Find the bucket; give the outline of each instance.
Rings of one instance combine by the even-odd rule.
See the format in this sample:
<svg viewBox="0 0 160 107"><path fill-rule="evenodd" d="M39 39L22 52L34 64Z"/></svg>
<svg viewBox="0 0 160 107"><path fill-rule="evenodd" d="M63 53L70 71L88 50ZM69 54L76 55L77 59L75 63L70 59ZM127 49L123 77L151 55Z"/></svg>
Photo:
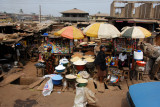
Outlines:
<svg viewBox="0 0 160 107"><path fill-rule="evenodd" d="M142 60L143 58L143 52L141 50L140 52L136 51L138 52L134 51L134 59L137 60Z"/></svg>

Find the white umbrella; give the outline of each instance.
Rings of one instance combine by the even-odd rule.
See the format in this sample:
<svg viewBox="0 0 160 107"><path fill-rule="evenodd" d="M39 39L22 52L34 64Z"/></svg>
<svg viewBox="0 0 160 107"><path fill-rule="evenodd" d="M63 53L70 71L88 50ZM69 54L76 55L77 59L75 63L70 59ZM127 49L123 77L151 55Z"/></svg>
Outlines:
<svg viewBox="0 0 160 107"><path fill-rule="evenodd" d="M95 23L93 24L92 24L87 27L83 30L83 33L88 36L98 38L115 38L120 36L120 33L116 27L111 24L105 23Z"/></svg>

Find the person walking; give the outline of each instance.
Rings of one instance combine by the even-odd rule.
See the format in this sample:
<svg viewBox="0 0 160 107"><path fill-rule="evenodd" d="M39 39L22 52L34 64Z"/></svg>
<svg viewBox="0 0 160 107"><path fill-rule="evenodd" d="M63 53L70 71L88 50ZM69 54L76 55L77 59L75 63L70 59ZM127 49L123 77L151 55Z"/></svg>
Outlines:
<svg viewBox="0 0 160 107"><path fill-rule="evenodd" d="M104 45L101 45L100 48L100 50L95 60L95 64L98 71L97 75L98 74L99 81L102 82L104 81L104 76L105 78L107 74L106 69L106 62L105 58L106 58L105 52L106 48Z"/></svg>

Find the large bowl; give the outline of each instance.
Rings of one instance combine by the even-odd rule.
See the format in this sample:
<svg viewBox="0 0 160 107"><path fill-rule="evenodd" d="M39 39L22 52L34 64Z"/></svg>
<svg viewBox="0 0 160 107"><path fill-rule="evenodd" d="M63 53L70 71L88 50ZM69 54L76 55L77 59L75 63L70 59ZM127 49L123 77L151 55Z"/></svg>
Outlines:
<svg viewBox="0 0 160 107"><path fill-rule="evenodd" d="M59 70L58 70L56 68L56 72L60 72L58 73L63 72L65 71L65 69Z"/></svg>
<svg viewBox="0 0 160 107"><path fill-rule="evenodd" d="M56 75L52 77L52 82L54 85L58 85L62 84L62 79L64 78L60 75Z"/></svg>
<svg viewBox="0 0 160 107"><path fill-rule="evenodd" d="M52 80L52 82L54 85L58 85L62 84L62 80Z"/></svg>
<svg viewBox="0 0 160 107"><path fill-rule="evenodd" d="M80 83L79 82L78 87L83 87L87 86L87 83Z"/></svg>
<svg viewBox="0 0 160 107"><path fill-rule="evenodd" d="M62 62L63 66L67 67L68 63L63 63Z"/></svg>
<svg viewBox="0 0 160 107"><path fill-rule="evenodd" d="M88 80L84 79L77 79L78 85L78 87L83 87L87 86ZM83 82L79 81L81 80L85 81Z"/></svg>
<svg viewBox="0 0 160 107"><path fill-rule="evenodd" d="M76 77L76 76L72 74L69 74L64 77L68 80L66 81L75 81ZM72 75L73 77L72 78L68 76Z"/></svg>
<svg viewBox="0 0 160 107"><path fill-rule="evenodd" d="M79 71L80 71L84 70L85 66L86 65L75 65L76 69Z"/></svg>
<svg viewBox="0 0 160 107"><path fill-rule="evenodd" d="M145 66L146 64L146 62L142 61L136 61L137 65L140 66Z"/></svg>

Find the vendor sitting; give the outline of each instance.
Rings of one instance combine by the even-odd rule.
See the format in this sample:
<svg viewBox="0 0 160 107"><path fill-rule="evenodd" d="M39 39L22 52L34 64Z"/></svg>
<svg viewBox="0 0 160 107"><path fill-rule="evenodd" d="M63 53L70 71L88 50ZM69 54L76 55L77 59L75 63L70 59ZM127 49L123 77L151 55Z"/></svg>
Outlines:
<svg viewBox="0 0 160 107"><path fill-rule="evenodd" d="M125 51L124 52L119 54L119 58L118 65L121 70L123 68L121 67L126 67L127 65L127 55Z"/></svg>

